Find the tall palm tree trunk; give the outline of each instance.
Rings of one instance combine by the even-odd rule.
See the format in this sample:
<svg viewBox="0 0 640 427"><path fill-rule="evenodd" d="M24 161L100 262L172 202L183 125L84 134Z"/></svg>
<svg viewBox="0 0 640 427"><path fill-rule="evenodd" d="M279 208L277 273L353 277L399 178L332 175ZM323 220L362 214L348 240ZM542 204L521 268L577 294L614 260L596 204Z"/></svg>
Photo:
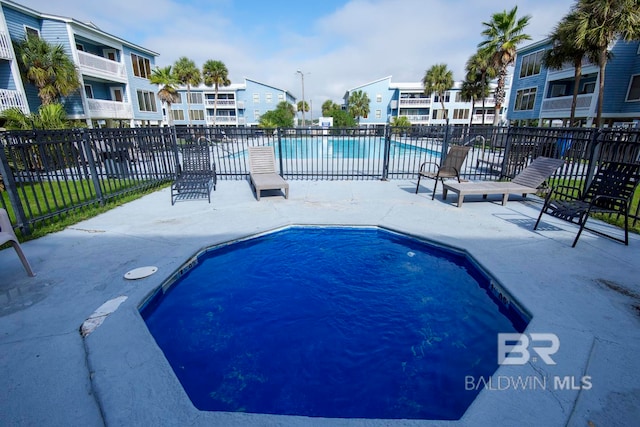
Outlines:
<svg viewBox="0 0 640 427"><path fill-rule="evenodd" d="M215 89L214 94L215 92L214 105L213 125L214 127L216 124L217 111L218 95L218 83L215 83Z"/></svg>
<svg viewBox="0 0 640 427"><path fill-rule="evenodd" d="M599 66L600 70L599 83L599 88L597 109L596 122L597 127L601 127L603 123L602 122L602 116L604 95L605 72L607 57L607 50L602 49L599 55Z"/></svg>
<svg viewBox="0 0 640 427"><path fill-rule="evenodd" d="M570 119L569 126L575 126L575 113L577 106L577 98L580 85L582 70L582 59L576 59L574 64L575 72L573 94L570 115Z"/></svg>

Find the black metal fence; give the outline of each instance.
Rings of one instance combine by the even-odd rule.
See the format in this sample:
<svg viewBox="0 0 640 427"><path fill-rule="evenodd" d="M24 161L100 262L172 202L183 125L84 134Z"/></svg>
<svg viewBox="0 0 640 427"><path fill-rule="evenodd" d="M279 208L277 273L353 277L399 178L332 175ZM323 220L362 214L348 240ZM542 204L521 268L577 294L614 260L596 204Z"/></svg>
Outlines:
<svg viewBox="0 0 640 427"><path fill-rule="evenodd" d="M587 186L600 160L640 162L640 129L546 128L476 126L470 127L433 126L402 128L382 126L372 128L348 128L274 129L203 127L105 129L51 131L5 132L1 135L0 166L0 205L8 209L16 224L26 232L44 220L87 205L103 203L127 193L138 192L169 182L174 178L181 158L180 147L185 142L208 143L220 180L246 179L249 172L247 150L249 146L274 145L282 176L293 180L329 180L414 179L422 162L439 164L451 145L467 145L472 147L462 170L462 177L471 180L510 179L539 155L566 159L565 165L554 174L554 179Z"/></svg>

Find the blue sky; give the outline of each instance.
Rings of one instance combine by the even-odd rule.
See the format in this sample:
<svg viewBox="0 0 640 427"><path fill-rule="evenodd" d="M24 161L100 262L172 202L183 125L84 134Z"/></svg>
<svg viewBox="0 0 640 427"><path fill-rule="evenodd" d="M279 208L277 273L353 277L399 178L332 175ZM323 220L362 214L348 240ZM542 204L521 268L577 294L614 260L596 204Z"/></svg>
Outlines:
<svg viewBox="0 0 640 427"><path fill-rule="evenodd" d="M85 0L23 0L17 2L41 12L92 22L105 31L160 53L157 64L161 66L172 64L179 56L188 56L200 66L208 59L221 60L227 65L232 83L241 83L248 78L285 89L301 100L301 79L296 70L305 72L305 100L311 101L315 116L319 114L321 104L328 99L341 104L345 90L391 75L393 82L418 82L432 65L446 63L457 81L463 79L465 62L474 53L482 39L483 21L489 21L493 13L518 6L518 16L532 15L527 32L534 42L546 37L576 0L526 0L509 2L493 0L322 0L317 2L274 0L269 1L197 0L106 0L97 2Z"/></svg>

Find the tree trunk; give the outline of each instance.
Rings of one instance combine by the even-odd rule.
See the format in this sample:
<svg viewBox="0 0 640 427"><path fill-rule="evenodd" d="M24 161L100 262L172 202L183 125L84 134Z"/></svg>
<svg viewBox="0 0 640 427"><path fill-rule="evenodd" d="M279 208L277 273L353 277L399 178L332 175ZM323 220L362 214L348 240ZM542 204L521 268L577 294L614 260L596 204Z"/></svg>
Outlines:
<svg viewBox="0 0 640 427"><path fill-rule="evenodd" d="M495 101L495 105L494 120L493 125L496 126L500 123L500 111L505 99L505 85L507 73L507 68L506 64L502 64L500 68L498 80L497 85L494 96Z"/></svg>
<svg viewBox="0 0 640 427"><path fill-rule="evenodd" d="M577 100L578 92L580 84L582 68L582 58L575 60L574 66L575 70L574 77L575 82L574 83L572 102L570 115L570 119L569 126L572 127L574 126L575 116L575 112L577 105Z"/></svg>
<svg viewBox="0 0 640 427"><path fill-rule="evenodd" d="M215 83L215 93L214 106L213 125L214 127L216 124L217 109L218 95L218 83Z"/></svg>
<svg viewBox="0 0 640 427"><path fill-rule="evenodd" d="M596 122L597 127L602 127L602 112L603 108L604 92L605 74L607 50L603 49L600 54L599 61L600 74L599 79L599 88L597 109Z"/></svg>

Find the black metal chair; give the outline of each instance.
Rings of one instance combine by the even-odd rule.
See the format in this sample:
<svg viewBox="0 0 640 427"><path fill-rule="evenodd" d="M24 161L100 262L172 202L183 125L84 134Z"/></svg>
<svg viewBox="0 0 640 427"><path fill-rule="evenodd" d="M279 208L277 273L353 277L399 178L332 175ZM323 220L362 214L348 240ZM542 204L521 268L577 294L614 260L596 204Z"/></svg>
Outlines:
<svg viewBox="0 0 640 427"><path fill-rule="evenodd" d="M210 200L211 187L216 190L217 179L215 165L211 160L210 150L208 144L201 144L192 143L181 146L182 156L182 165L179 169L177 177L171 187L171 202L173 206L177 197L184 198L190 198L201 195L207 197L210 204Z"/></svg>
<svg viewBox="0 0 640 427"><path fill-rule="evenodd" d="M571 222L580 226L572 246L574 248L584 228L585 229L628 245L628 225L629 211L635 190L640 180L640 163L603 162L599 166L593 180L584 194L577 188L559 185L555 187L548 194L533 230L538 228L543 213ZM624 216L624 239L603 232L586 227L588 216L595 213L616 214Z"/></svg>

